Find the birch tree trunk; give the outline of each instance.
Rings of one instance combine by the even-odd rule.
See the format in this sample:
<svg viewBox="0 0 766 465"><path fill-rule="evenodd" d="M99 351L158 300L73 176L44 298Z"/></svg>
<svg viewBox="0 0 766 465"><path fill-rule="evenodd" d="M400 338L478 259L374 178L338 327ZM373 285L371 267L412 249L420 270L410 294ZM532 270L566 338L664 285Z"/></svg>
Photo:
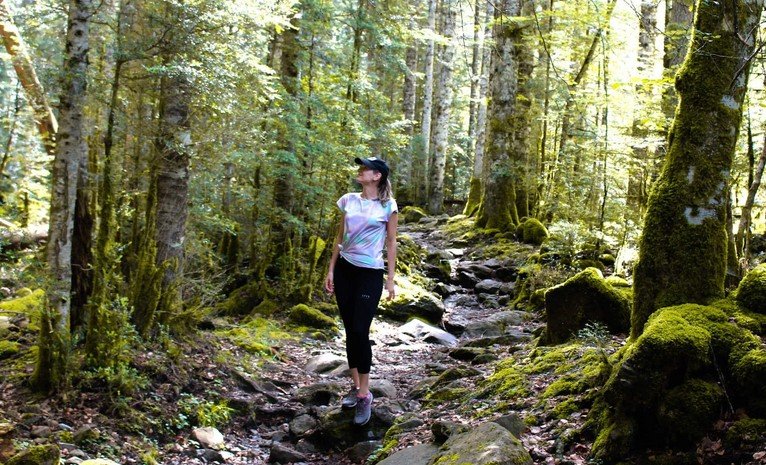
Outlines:
<svg viewBox="0 0 766 465"><path fill-rule="evenodd" d="M643 122L648 119L653 100L650 86L640 82L636 86L636 102L631 132L634 139L633 146L633 159L629 171L627 198L628 206L638 210L642 215L646 207L648 179L651 170L649 148L646 140L648 133ZM652 0L644 0L641 4L641 14L639 24L637 74L640 78L648 80L654 78L653 71L657 56L655 43L657 30L657 5Z"/></svg>
<svg viewBox="0 0 766 465"><path fill-rule="evenodd" d="M743 258L746 264L749 259L749 251L748 253L750 232L751 214L757 192L760 186L764 170L766 166L766 135L764 138L764 145L756 167L752 182L749 187L748 194L745 203L742 207L740 221L737 228L736 239L737 256Z"/></svg>
<svg viewBox="0 0 766 465"><path fill-rule="evenodd" d="M742 115L742 105L747 88L748 75L764 0L739 0L735 2L700 2L689 52L676 78L676 87L680 101L668 140L668 155L660 175L650 195L644 228L640 241L640 253L634 279L634 304L631 322L631 338L639 337L649 316L658 308L687 302L703 303L723 295L727 255L726 211L729 176Z"/></svg>
<svg viewBox="0 0 766 465"><path fill-rule="evenodd" d="M687 53L694 16L694 0L666 0L664 47L663 59L664 77L671 80L684 60ZM669 125L672 121L678 102L677 96L673 85L667 85L663 93L662 108ZM662 153L666 151L665 146Z"/></svg>
<svg viewBox="0 0 766 465"><path fill-rule="evenodd" d="M64 62L62 72L62 93L60 99L60 124L52 173L52 185L47 262L49 271L48 306L41 318L41 332L37 366L33 381L37 388L43 390L59 389L66 384L67 375L66 371L70 342L70 310L72 279L71 260L78 168L81 160L88 152L83 136L83 111L87 90L87 78L89 42L89 27L93 9L92 0L70 0Z"/></svg>
<svg viewBox="0 0 766 465"><path fill-rule="evenodd" d="M34 113L37 126L46 152L50 155L56 156L56 149L55 138L58 131L58 125L43 88L37 76L25 44L18 30L13 21L11 13L5 0L0 0L0 31L6 50L10 56L19 81L24 89Z"/></svg>
<svg viewBox="0 0 766 465"><path fill-rule="evenodd" d="M423 96L423 106L421 120L421 124L420 143L417 151L420 159L419 168L417 171L417 203L423 205L426 203L428 190L428 165L430 158L430 150L433 92L434 66L434 56L435 44L433 37L436 33L436 12L437 0L428 0L428 30L432 37L428 39L427 43L425 59L425 76Z"/></svg>
<svg viewBox="0 0 766 465"><path fill-rule="evenodd" d="M452 81L455 52L454 40L455 38L457 14L453 0L442 0L443 29L442 34L448 42L444 47L440 59L438 82L434 93L435 113L433 136L434 141L432 162L430 168L430 176L428 210L430 214L438 214L442 212L444 197L444 182L449 136L449 129L453 92L453 85Z"/></svg>
<svg viewBox="0 0 766 465"><path fill-rule="evenodd" d="M513 130L517 99L519 65L516 47L521 46L521 24L511 19L521 15L521 0L504 0L495 4L496 9L494 17L493 35L495 42L491 57L488 94L489 99L486 148L484 170L485 183L482 195L482 201L477 217L477 226L505 230L517 224L519 220L516 208L514 180L508 154L513 150Z"/></svg>
<svg viewBox="0 0 766 465"><path fill-rule="evenodd" d="M417 88L417 79L416 75L418 59L418 50L417 45L412 38L413 42L407 48L405 55L405 64L402 103L403 118L406 121L404 131L410 141L406 158L400 169L399 176L397 176L397 184L411 186L412 180L414 146L413 135L414 137ZM410 30L414 30L417 25L414 14L409 23ZM408 194L413 194L408 188ZM417 1L416 9L420 3Z"/></svg>
<svg viewBox="0 0 766 465"><path fill-rule="evenodd" d="M491 38L492 31L491 20L494 15L494 5L493 1L487 1L485 18L481 59L481 67L479 75L479 86L476 117L476 138L474 148L474 160L472 176L470 182L469 195L463 213L468 216L474 216L478 210L481 200L483 184L483 170L486 134L487 106L486 99L489 79L488 72L491 56L491 48L487 43Z"/></svg>

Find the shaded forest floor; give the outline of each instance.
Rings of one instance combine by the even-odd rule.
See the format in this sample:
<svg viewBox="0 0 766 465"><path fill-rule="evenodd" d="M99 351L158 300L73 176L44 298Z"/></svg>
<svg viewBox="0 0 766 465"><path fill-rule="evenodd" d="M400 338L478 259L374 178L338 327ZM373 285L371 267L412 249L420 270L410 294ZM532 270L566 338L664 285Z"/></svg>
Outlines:
<svg viewBox="0 0 766 465"><path fill-rule="evenodd" d="M595 329L566 344L552 347L537 346L536 339L544 325L541 311L525 301L511 302L512 296L561 283L575 271L554 266L536 270L533 287L514 289L536 249L495 233L475 234L468 221L449 221L442 217L402 227L402 233L415 241L402 256L419 255L408 279L442 295L445 309L443 326L458 337L451 342L403 329L403 322L377 317L372 332L374 358L373 377L389 389L369 427L348 431L323 421L300 429L295 423L297 417L325 418L339 402L338 392L349 387L341 371L307 369L307 363L319 357L343 359L343 333L279 325L275 319L251 318L236 320L215 317L203 323L204 329L180 341L165 340L136 357L128 371L111 374L113 383L83 379L73 380L81 389L61 398L47 399L33 395L23 383L33 368L35 334L27 329L30 322L16 321L22 349L0 366L0 462L31 444L58 443L65 463L78 463L87 458L109 458L120 463L202 464L207 463L262 464L295 452L293 462L313 465L371 463L411 445L431 442L482 422L496 419L515 431L536 464L586 464L593 438L585 423L592 399L603 382L603 364L624 342L624 337L605 334ZM698 463L749 463L732 457L715 434L696 446ZM223 446L207 448L190 435L194 425L214 424L224 436ZM437 278L432 264L440 260L450 262L451 275ZM485 273L484 288L470 279ZM350 413L340 419L350 423Z"/></svg>

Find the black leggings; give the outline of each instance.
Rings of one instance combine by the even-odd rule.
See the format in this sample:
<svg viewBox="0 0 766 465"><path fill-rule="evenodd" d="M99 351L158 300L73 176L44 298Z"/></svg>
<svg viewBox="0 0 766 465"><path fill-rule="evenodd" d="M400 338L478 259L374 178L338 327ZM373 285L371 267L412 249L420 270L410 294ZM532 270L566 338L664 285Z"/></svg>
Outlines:
<svg viewBox="0 0 766 465"><path fill-rule="evenodd" d="M355 266L339 256L334 269L334 289L339 310L346 332L346 351L349 368L356 368L360 374L369 374L372 361L372 352L369 337L369 330L381 296L383 287L383 270Z"/></svg>

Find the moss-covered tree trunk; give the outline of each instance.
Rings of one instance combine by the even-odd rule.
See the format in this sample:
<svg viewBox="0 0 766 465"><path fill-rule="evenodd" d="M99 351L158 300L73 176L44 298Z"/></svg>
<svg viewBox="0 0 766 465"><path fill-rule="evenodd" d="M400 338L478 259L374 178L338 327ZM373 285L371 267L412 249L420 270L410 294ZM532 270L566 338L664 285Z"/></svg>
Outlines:
<svg viewBox="0 0 766 465"><path fill-rule="evenodd" d="M39 390L61 389L67 378L66 370L70 346L70 308L72 284L72 242L74 227L75 205L80 160L88 154L83 133L84 128L83 111L86 99L89 40L89 27L93 9L92 0L70 0L64 64L62 70L62 90L60 100L60 123L52 172L52 185L47 262L49 275L48 292L48 305L41 318L41 331L37 365L33 382Z"/></svg>
<svg viewBox="0 0 766 465"><path fill-rule="evenodd" d="M509 156L514 149L514 138L519 78L518 46L521 47L522 25L519 21L522 0L505 0L495 4L493 36L495 40L495 46L492 52L491 59L488 95L489 100L486 143L484 159L484 173L485 183L482 195L482 201L477 218L477 226L505 230L519 223L516 207L515 184L518 180L516 169L511 163Z"/></svg>
<svg viewBox="0 0 766 465"><path fill-rule="evenodd" d="M639 262L635 271L635 292L631 331L633 339L639 336L649 315L660 307L687 302L704 302L723 295L726 266L727 240L726 221L727 185L742 114L742 104L746 90L751 56L754 50L759 19L763 8L763 0L741 0L733 2L699 2L690 50L676 78L676 87L680 101L668 140L668 155L659 178L651 193L640 245Z"/></svg>

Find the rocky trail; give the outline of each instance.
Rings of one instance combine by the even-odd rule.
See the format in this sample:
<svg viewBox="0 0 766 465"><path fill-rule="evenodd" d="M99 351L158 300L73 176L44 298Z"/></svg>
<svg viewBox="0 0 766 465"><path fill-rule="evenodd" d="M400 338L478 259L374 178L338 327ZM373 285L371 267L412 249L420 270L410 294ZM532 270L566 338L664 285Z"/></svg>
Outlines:
<svg viewBox="0 0 766 465"><path fill-rule="evenodd" d="M497 361L511 357L524 358L533 350L532 341L543 325L538 315L508 308L518 269L507 260L471 258L465 243L448 239L433 223L426 222L404 227L401 233L410 237L433 258L450 264L450 277L433 266L425 272L439 278L432 287L441 296L442 325L432 325L416 319L405 323L377 317L371 333L374 357L371 388L375 396L372 422L360 428L351 425L353 411L342 411L339 406L340 396L348 390L342 334L327 343L307 338L281 350L289 356L285 363L272 363L258 381L247 380L260 402L253 407L255 423L227 432L223 441L227 454L200 446L191 457L189 447L178 447L179 454L167 463L184 464L223 461L227 463L334 464L371 463L385 455L384 465L426 465L436 453L447 456L466 447L476 449L468 432L477 431L482 439L495 441L495 454L507 457L529 453L534 463L584 463L589 446L582 444L564 446L558 438L578 430L585 413L576 412L567 420L542 420L527 425L543 411L536 396L552 381L547 373L533 375L527 381L534 389L511 402L489 397L475 396L495 370ZM458 439L448 451L438 452L440 444L452 436Z"/></svg>
<svg viewBox="0 0 766 465"><path fill-rule="evenodd" d="M207 463L339 465L353 464L424 465L460 458L462 463L584 464L591 445L579 435L587 412L581 393L546 394L549 387L593 348L548 349L535 347L534 340L544 326L539 313L510 306L520 268L535 249L514 242L517 252L512 258L483 253L487 243L459 239L458 235L445 233L446 217L405 225L400 233L422 248L419 253L427 257L420 266L418 284L432 291L398 307L390 306L372 323L373 361L371 390L375 396L372 421L362 428L351 425L353 411L340 410L340 397L349 389L342 331L325 340L313 334L281 342L278 354L257 366L218 363L222 354L237 360L242 351L233 344L207 345L201 341L185 359L193 368L183 377L171 370L154 377L167 380L133 400L131 410L164 410L164 416L178 418L179 391L202 398L214 390L236 414L225 427L192 430L191 424L173 437L153 435L153 428L131 425L130 410L119 411L90 403L86 392L74 407L51 399L39 402L21 397L23 390L11 382L0 382L0 412L12 420L0 434L0 446L57 443L64 464L94 463L86 460L109 457L121 463L203 464ZM614 337L597 350L610 354L624 342ZM401 312L424 318L406 320ZM140 426L162 420L141 419ZM396 282L401 294L409 284ZM219 321L215 325L237 327L229 322ZM550 359L540 355L558 349ZM147 366L155 354L146 354Z"/></svg>

